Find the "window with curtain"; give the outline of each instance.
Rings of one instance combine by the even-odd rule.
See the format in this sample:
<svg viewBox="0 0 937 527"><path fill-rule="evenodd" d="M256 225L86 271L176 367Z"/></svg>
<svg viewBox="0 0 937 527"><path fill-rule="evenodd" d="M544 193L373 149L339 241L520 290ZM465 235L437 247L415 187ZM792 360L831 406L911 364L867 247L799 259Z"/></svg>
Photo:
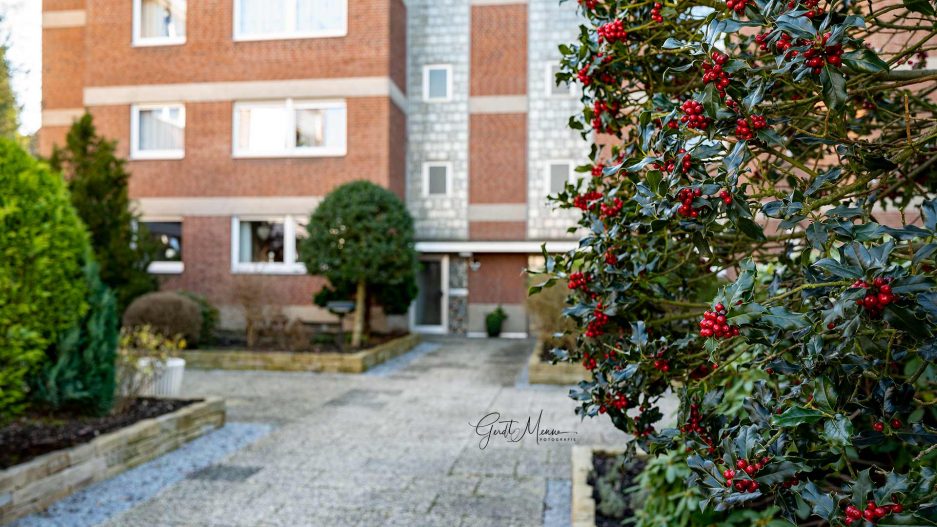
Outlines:
<svg viewBox="0 0 937 527"><path fill-rule="evenodd" d="M307 236L306 227L307 217L294 215L268 218L233 218L232 245L233 271L238 273L305 274L305 267L298 260L298 243Z"/></svg>
<svg viewBox="0 0 937 527"><path fill-rule="evenodd" d="M244 39L283 38L298 38L324 36L339 36L347 33L347 0L236 0L236 20L237 38Z"/></svg>
<svg viewBox="0 0 937 527"><path fill-rule="evenodd" d="M343 101L301 101L288 100L273 102L241 103L235 104L235 154L241 157L268 156L340 156L345 154L347 125L346 106Z"/></svg>
<svg viewBox="0 0 937 527"><path fill-rule="evenodd" d="M167 105L163 106L139 106L132 109L133 140L132 147L132 157L138 158L155 157L181 157L184 153L185 111L183 105Z"/></svg>
<svg viewBox="0 0 937 527"><path fill-rule="evenodd" d="M284 263L285 236L284 223L281 219L280 221L241 221L239 225L239 263Z"/></svg>
<svg viewBox="0 0 937 527"><path fill-rule="evenodd" d="M186 34L186 20L187 4L186 0L136 0L135 9L135 39L137 43L152 44L184 42Z"/></svg>
<svg viewBox="0 0 937 527"><path fill-rule="evenodd" d="M556 194L564 190L566 184L570 181L571 167L571 163L551 163L549 167L549 194Z"/></svg>

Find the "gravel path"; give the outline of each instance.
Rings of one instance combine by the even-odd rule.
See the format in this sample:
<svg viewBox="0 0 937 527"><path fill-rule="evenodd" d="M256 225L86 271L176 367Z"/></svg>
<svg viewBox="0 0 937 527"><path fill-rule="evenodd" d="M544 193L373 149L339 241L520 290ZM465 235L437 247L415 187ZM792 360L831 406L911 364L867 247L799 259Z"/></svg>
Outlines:
<svg viewBox="0 0 937 527"><path fill-rule="evenodd" d="M622 436L604 419L581 420L573 414L574 402L567 397L568 387L528 385L523 371L533 343L514 340L440 339L424 343L409 354L364 375L214 371L186 371L184 396L221 396L227 399L229 423L235 423L185 448L198 449L203 442L218 452L186 466L175 458L184 449L163 457L92 489L76 503L100 500L101 515L83 513L73 517L88 519L60 525L106 525L110 527L215 526L499 526L563 526L569 523L569 461L571 441L538 443L531 434L514 443L494 435L482 450L483 436L476 433L475 424L494 411L523 425L540 417L540 427L576 432L565 436L582 445L617 443ZM87 510L67 499L52 511ZM159 479L157 493L142 490L149 479ZM223 433L239 435L240 441L220 441ZM54 523L27 523L21 525L58 525Z"/></svg>

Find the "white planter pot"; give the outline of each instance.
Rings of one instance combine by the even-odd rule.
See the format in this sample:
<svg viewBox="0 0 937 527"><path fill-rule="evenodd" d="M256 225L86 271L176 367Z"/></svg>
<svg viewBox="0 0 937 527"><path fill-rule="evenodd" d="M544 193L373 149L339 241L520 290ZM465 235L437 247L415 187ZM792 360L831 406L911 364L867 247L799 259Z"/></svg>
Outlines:
<svg viewBox="0 0 937 527"><path fill-rule="evenodd" d="M140 396L157 397L177 397L180 395L185 365L185 360L180 358L168 358L165 363L157 367L152 380L144 386L140 392ZM141 362L146 361L151 359L141 359Z"/></svg>

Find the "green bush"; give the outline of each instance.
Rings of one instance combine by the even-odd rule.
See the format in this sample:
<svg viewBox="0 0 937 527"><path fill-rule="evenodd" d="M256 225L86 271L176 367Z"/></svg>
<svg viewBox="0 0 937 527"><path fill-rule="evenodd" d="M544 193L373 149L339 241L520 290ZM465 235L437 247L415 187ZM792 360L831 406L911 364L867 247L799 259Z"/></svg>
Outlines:
<svg viewBox="0 0 937 527"><path fill-rule="evenodd" d="M148 325L166 337L182 336L186 342L186 347L197 344L200 340L202 326L203 322L201 312L197 302L181 294L174 292L154 292L139 297L131 303L126 310L123 317L123 326L130 328Z"/></svg>
<svg viewBox="0 0 937 527"><path fill-rule="evenodd" d="M21 411L28 394L27 380L30 374L37 371L45 356L45 351L64 332L78 323L87 312L88 285L83 270L86 255L90 251L88 235L71 203L63 180L46 166L36 161L21 148L9 140L0 140L0 421Z"/></svg>
<svg viewBox="0 0 937 527"><path fill-rule="evenodd" d="M508 318L508 316L500 305L495 310L487 314L485 320L487 333L489 337L496 337L500 335L504 321Z"/></svg>
<svg viewBox="0 0 937 527"><path fill-rule="evenodd" d="M178 293L196 302L200 310L201 314L202 322L199 341L195 342L189 343L190 347L209 344L213 342L215 332L220 316L219 310L202 295L189 291L178 291Z"/></svg>
<svg viewBox="0 0 937 527"><path fill-rule="evenodd" d="M114 294L100 281L98 265L90 259L90 250L89 259L85 266L85 280L89 288L89 309L80 323L61 334L56 345L47 352L49 356L36 382L35 399L55 409L67 409L80 413L103 415L110 410L114 402L115 386L115 365L118 340L118 319Z"/></svg>

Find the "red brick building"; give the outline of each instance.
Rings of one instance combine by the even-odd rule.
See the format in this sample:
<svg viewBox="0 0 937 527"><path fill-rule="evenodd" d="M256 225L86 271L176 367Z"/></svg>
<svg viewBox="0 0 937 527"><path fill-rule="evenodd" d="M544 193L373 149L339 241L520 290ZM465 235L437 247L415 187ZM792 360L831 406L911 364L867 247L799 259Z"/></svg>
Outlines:
<svg viewBox="0 0 937 527"><path fill-rule="evenodd" d="M129 159L130 192L150 230L165 242L164 257L150 269L162 275L164 288L198 291L221 307L225 324L239 325L239 296L256 285L290 316L312 320L329 318L310 301L324 281L307 275L296 259L296 240L319 200L337 185L359 179L374 181L406 200L415 217L424 265L420 278L421 292L409 324L427 332L479 332L484 313L501 304L509 311L508 333L526 332L524 268L541 243L566 239L567 218L541 206L547 192L566 181L585 154L584 143L563 131L559 141L579 153L545 165L531 156L533 131L562 128L567 115L535 115L535 103L550 99L574 109L574 92L550 86L555 47L564 38L537 25L555 22L551 2L484 0L445 2L380 0L43 0L43 121L38 140L43 155L62 142L71 122L86 111L91 112L102 135L118 140L118 154ZM575 23L566 22L565 32L574 33ZM551 42L529 40L531 33ZM576 17L569 5L563 15Z"/></svg>

